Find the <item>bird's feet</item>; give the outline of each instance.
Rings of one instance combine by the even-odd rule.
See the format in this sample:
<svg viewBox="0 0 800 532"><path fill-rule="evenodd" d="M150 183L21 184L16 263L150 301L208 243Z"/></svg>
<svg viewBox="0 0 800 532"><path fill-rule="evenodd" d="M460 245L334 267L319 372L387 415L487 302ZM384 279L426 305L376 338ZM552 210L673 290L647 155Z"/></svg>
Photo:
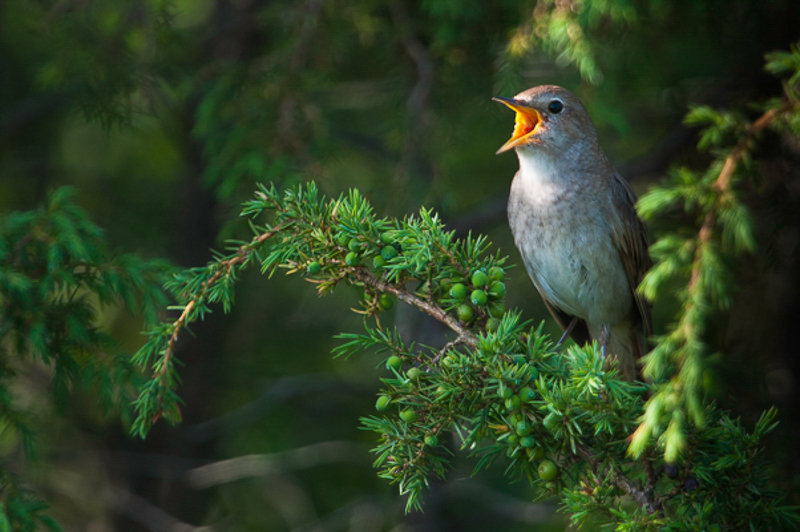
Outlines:
<svg viewBox="0 0 800 532"><path fill-rule="evenodd" d="M560 350L561 346L566 340L569 336L572 330L576 324L578 319L577 317L573 317L569 324L565 329L564 332L559 340L556 345L556 350Z"/></svg>
<svg viewBox="0 0 800 532"><path fill-rule="evenodd" d="M605 325L603 325L600 330L600 333L598 337L598 341L600 345L601 349L601 357L606 360L607 352L607 346L610 339L610 335L608 327Z"/></svg>

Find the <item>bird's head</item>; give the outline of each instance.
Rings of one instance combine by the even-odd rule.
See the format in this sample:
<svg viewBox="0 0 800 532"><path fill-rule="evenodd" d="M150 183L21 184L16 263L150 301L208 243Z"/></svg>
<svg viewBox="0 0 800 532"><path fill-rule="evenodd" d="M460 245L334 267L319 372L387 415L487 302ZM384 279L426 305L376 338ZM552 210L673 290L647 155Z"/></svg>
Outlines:
<svg viewBox="0 0 800 532"><path fill-rule="evenodd" d="M595 128L585 108L578 98L569 91L561 87L550 85L544 85L531 88L518 94L512 98L496 97L492 99L501 102L516 112L515 126L512 136L497 152L499 154L514 148L525 150L529 149L552 150L569 150L573 147L583 148L587 141L593 148L597 144Z"/></svg>

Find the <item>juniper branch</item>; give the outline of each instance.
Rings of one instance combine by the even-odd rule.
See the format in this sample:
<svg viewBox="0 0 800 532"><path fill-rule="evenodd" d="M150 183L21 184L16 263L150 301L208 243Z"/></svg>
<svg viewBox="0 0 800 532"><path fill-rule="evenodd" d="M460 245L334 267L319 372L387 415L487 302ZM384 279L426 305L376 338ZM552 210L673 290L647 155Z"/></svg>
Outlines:
<svg viewBox="0 0 800 532"><path fill-rule="evenodd" d="M187 324L194 308L205 301L210 288L225 275L229 275L235 266L241 265L249 258L250 254L267 240L281 231L283 227L280 223L274 228L253 238L250 243L241 246L233 257L218 263L217 271L207 280L203 283L201 289L185 306L179 317L172 324L172 331L163 358L163 365L154 374L154 378L159 379L167 373L178 339L180 332Z"/></svg>
<svg viewBox="0 0 800 532"><path fill-rule="evenodd" d="M477 337L472 333L451 315L438 306L422 299L404 288L387 283L364 268L353 268L353 276L360 281L382 292L387 292L392 294L402 301L415 307L448 326L452 330L458 334L458 339L473 348L477 346Z"/></svg>

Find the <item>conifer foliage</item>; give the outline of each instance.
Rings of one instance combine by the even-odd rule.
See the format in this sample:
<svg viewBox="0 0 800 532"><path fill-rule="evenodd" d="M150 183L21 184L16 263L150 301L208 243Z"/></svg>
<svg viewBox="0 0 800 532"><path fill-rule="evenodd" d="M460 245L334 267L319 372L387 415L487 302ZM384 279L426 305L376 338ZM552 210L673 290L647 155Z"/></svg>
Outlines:
<svg viewBox="0 0 800 532"><path fill-rule="evenodd" d="M41 524L57 530L57 524L46 514L47 505L27 485L24 476L27 465L43 458L37 454L36 436L42 429L35 402L28 400L21 406L10 391L12 382L19 386L27 381L25 375L38 365L46 368L49 375L48 402L61 409L78 394L88 392L98 399L103 414L125 412L135 386L137 374L130 357L98 323L101 307L112 306L124 307L152 323L167 301L162 286L172 268L163 260L148 261L135 254L116 254L108 249L103 233L72 200L74 189L62 188L52 194L44 207L33 211L12 213L0 218L0 354L0 420L6 445L19 447L14 462L0 465L0 530L38 530ZM38 393L29 389L29 396Z"/></svg>
<svg viewBox="0 0 800 532"><path fill-rule="evenodd" d="M650 192L639 204L642 214L649 219L679 204L698 219L697 234L663 234L652 247L657 263L642 285L643 293L657 302L666 281L685 281L677 322L646 358L645 373L652 385L626 383L600 355L596 345L558 350L543 332L504 306L506 258L493 253L485 237L456 238L429 209L401 220L380 218L356 189L335 199L325 200L313 183L282 192L263 185L241 213L251 220L253 239L235 243L206 267L191 269L175 277L168 286L181 303L179 317L152 330L136 360L154 371L151 380L140 390L134 431L144 437L155 420L179 421L175 346L182 330L220 303L227 310L233 302L234 284L243 269L255 264L269 276L280 270L305 276L324 295L343 283L363 291L364 333L342 334L335 356L351 356L366 348L385 353L386 377L374 405L379 414L363 417L361 426L378 434L375 467L407 497L407 509L422 508L425 489L447 474L454 446L474 456L476 470L501 461L509 478L526 478L540 497L558 495L574 523L593 521L615 525L618 530L770 530L798 524L798 514L769 489L761 441L776 425L774 408L764 413L750 432L704 397L702 371L707 354L700 337L709 314L725 310L731 293L723 260L753 250L752 221L736 190L760 133L768 127L797 136L800 50L769 56L768 70L788 74L783 97L765 104L762 116L751 122L735 113L697 107L688 114L687 123L704 126L699 148L712 151L716 158L707 171L676 170L672 181ZM380 314L396 300L415 306L449 328L437 348L417 345L380 321Z"/></svg>

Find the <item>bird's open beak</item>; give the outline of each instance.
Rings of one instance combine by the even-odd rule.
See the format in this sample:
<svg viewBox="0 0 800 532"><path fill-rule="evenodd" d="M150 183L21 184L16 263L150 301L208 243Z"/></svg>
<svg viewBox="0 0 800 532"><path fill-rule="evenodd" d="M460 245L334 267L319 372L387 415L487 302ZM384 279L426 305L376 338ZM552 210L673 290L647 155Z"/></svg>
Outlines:
<svg viewBox="0 0 800 532"><path fill-rule="evenodd" d="M524 143L529 140L542 120L541 116L537 110L530 107L525 107L512 98L498 97L494 97L493 100L504 104L516 112L515 125L512 137L502 146L497 150L496 154L500 154Z"/></svg>

